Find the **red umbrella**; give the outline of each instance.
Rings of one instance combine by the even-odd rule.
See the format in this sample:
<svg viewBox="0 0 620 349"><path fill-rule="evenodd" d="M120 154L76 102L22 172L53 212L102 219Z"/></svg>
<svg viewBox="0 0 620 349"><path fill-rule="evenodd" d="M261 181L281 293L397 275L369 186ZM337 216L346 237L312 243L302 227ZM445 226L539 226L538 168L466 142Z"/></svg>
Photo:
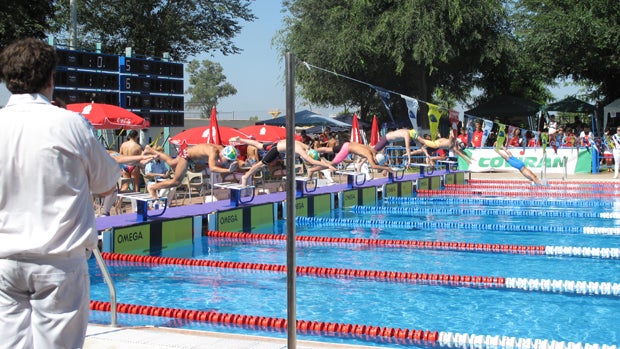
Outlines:
<svg viewBox="0 0 620 349"><path fill-rule="evenodd" d="M270 125L251 125L238 129L249 136L254 136L257 141L264 142L276 142L286 138L286 128L282 127Z"/></svg>
<svg viewBox="0 0 620 349"><path fill-rule="evenodd" d="M379 130L378 123L376 115L374 115L373 118L371 127L370 144L372 146L376 145L378 143L379 139Z"/></svg>
<svg viewBox="0 0 620 349"><path fill-rule="evenodd" d="M212 126L201 126L186 130L170 138L170 143L177 145L180 145L184 140L189 145L201 144L202 143L207 143L210 138ZM222 144L228 144L228 140L233 137L248 138L248 135L234 128L223 126L218 128L219 132L219 138L221 135Z"/></svg>
<svg viewBox="0 0 620 349"><path fill-rule="evenodd" d="M359 143L363 143L360 131L358 119L356 114L354 114L352 120L352 125L350 142Z"/></svg>
<svg viewBox="0 0 620 349"><path fill-rule="evenodd" d="M97 129L141 129L150 127L150 123L143 118L132 112L120 107L114 105L99 103L73 103L66 106L68 110L79 112L90 121L93 126Z"/></svg>
<svg viewBox="0 0 620 349"><path fill-rule="evenodd" d="M223 143L222 139L217 120L217 114L215 106L212 108L210 120L210 124L209 128L210 130L207 135L206 143L213 144L222 145ZM227 143L229 138L226 138L226 143Z"/></svg>

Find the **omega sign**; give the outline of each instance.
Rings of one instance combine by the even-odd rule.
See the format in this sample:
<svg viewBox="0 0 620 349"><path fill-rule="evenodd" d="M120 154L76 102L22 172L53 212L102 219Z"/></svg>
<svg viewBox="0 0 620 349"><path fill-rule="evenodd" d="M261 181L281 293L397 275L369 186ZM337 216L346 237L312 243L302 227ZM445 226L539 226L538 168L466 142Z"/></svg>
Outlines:
<svg viewBox="0 0 620 349"><path fill-rule="evenodd" d="M121 234L117 234L117 243L122 244L126 242L132 242L144 239L141 231L136 231L134 232L129 232Z"/></svg>

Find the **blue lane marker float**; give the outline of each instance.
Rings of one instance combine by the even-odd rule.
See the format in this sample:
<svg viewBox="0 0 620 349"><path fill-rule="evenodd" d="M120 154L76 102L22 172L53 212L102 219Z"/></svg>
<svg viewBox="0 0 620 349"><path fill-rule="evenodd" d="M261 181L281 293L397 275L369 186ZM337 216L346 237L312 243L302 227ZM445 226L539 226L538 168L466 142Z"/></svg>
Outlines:
<svg viewBox="0 0 620 349"><path fill-rule="evenodd" d="M521 209L498 209L456 208L434 207L410 207L364 206L351 206L351 211L357 213L384 214L405 214L410 215L423 214L446 215L489 215L496 216L498 215L524 217L551 217L574 218L593 218L616 219L620 219L620 212L606 213L575 211L547 211L535 210L525 211Z"/></svg>

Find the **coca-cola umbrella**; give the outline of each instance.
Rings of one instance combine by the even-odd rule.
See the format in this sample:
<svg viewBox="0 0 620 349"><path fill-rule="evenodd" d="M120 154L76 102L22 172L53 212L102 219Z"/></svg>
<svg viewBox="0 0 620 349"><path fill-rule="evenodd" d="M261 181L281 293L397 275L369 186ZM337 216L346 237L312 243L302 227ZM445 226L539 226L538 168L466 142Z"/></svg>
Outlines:
<svg viewBox="0 0 620 349"><path fill-rule="evenodd" d="M264 142L276 142L286 138L286 130L284 127L269 125L252 125L244 127L238 129L249 136L253 136L257 141Z"/></svg>
<svg viewBox="0 0 620 349"><path fill-rule="evenodd" d="M66 109L80 113L87 118L96 129L142 129L150 127L150 123L138 115L128 110L118 106L109 104L89 102L91 103L79 103L67 104Z"/></svg>

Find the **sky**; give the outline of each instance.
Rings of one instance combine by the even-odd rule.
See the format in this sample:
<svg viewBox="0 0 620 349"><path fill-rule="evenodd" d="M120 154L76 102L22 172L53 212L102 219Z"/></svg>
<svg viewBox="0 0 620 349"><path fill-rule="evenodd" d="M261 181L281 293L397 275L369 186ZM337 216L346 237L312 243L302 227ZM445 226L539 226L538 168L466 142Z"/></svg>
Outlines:
<svg viewBox="0 0 620 349"><path fill-rule="evenodd" d="M251 9L257 18L254 22L241 22L242 30L234 40L235 45L243 50L240 54L225 56L218 53L198 55L189 59L202 60L206 59L221 64L227 82L231 83L238 91L235 95L223 98L217 103L218 119L225 119L246 120L256 115L261 120L271 118L270 111L279 110L284 116L286 108L286 93L284 84L285 72L285 65L284 58L280 56L276 47L272 46L272 40L283 24L283 18L281 1L267 0L257 0L251 3ZM323 108L308 104L300 98L296 97L295 110L311 109L315 112L325 115L335 115L342 108ZM551 89L557 100L579 92L575 87L562 85ZM4 85L0 83L0 106L5 105L9 95ZM197 114L186 113L186 117L198 117ZM186 78L185 90L188 87ZM463 107L456 110L463 111Z"/></svg>

